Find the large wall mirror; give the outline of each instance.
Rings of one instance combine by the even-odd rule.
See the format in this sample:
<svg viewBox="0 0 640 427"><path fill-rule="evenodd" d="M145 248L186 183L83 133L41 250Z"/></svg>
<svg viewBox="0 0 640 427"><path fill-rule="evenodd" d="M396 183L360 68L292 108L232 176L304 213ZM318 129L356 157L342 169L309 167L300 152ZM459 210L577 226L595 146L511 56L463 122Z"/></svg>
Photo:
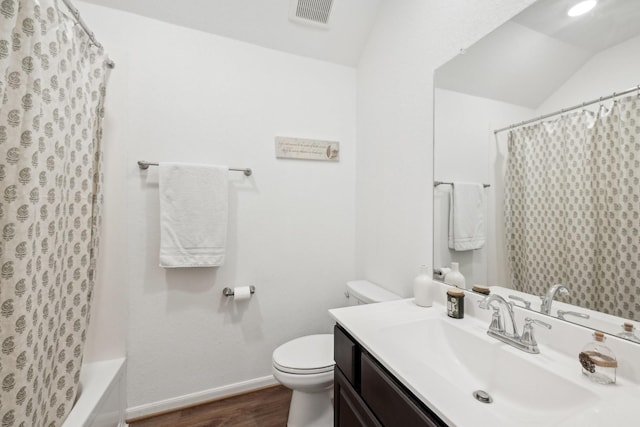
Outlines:
<svg viewBox="0 0 640 427"><path fill-rule="evenodd" d="M438 272L457 262L469 288L476 284L486 285L520 305L616 335L624 332L623 322L639 327L640 312L640 85L640 0L599 0L592 10L574 18L567 13L579 0L540 0L438 69L435 74L434 190L434 270ZM456 242L471 243L457 247Z"/></svg>

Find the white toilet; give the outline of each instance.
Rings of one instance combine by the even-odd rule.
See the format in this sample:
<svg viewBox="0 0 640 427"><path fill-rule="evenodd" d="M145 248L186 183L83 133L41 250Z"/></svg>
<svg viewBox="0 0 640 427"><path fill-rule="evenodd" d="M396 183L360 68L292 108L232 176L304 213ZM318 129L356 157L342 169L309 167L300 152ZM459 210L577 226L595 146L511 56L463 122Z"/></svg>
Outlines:
<svg viewBox="0 0 640 427"><path fill-rule="evenodd" d="M319 334L306 336L292 340L278 347L273 353L273 375L282 385L293 390L287 425L289 427L328 427L333 426L333 378L334 374L333 345L333 334ZM349 305L366 304L400 299L400 297L370 282L363 280L347 282L347 296L349 300Z"/></svg>

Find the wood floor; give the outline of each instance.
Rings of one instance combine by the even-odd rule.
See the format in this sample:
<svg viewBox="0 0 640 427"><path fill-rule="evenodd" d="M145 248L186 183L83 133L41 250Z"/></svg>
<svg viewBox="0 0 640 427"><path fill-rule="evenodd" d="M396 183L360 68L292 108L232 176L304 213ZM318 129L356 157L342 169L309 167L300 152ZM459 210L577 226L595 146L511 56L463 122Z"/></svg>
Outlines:
<svg viewBox="0 0 640 427"><path fill-rule="evenodd" d="M291 390L278 385L253 392L184 409L137 421L129 422L131 427L285 427L287 419L291 395Z"/></svg>

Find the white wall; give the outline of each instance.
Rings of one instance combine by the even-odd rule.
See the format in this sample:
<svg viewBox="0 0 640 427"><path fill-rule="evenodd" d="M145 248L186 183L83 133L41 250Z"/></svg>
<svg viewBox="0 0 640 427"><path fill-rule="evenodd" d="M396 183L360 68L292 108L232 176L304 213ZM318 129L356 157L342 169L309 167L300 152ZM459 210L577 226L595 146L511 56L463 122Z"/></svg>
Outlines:
<svg viewBox="0 0 640 427"><path fill-rule="evenodd" d="M640 81L640 36L637 36L601 52L594 56L588 61L575 73L555 92L550 96L537 108L536 115L546 114L560 109L569 107L604 96L638 86ZM609 101L604 105L610 105ZM593 108L598 108L596 104Z"/></svg>
<svg viewBox="0 0 640 427"><path fill-rule="evenodd" d="M399 294L412 296L412 280L422 263L432 264L433 128L433 73L436 68L533 2L533 0L447 1L406 0L383 2L375 25L358 67L358 106L357 243L357 274L383 285Z"/></svg>
<svg viewBox="0 0 640 427"><path fill-rule="evenodd" d="M128 305L106 308L113 317L129 311L128 334L128 395L130 416L142 415L226 393L270 380L272 350L284 341L306 334L332 331L327 309L345 304L344 283L354 277L356 73L354 69L295 56L84 3L80 10L118 65L113 73L127 80L112 79L107 94L119 108L107 117L120 128L118 145L123 149L112 168L123 171L125 179L111 181L126 198L127 239L113 239L111 244L127 252L128 266L114 263L105 268L128 288ZM217 269L163 269L158 267L159 233L157 167L142 173L134 162L139 160L213 163L252 168L255 174L248 179L238 172L231 175L227 264ZM341 142L341 159L338 163L275 159L273 137L277 135L337 140ZM222 295L222 287L255 284L257 293L250 301L236 304Z"/></svg>
<svg viewBox="0 0 640 427"><path fill-rule="evenodd" d="M524 107L443 89L435 89L434 176L436 180L451 182L456 181L476 182L490 185L485 191L485 207L486 243L481 249L458 252L448 248L448 223L451 186L443 185L434 188L434 264L436 268L449 266L452 261L460 263L460 270L465 277L467 288L471 288L474 284L491 285L500 284L505 285L503 273L497 260L500 253L504 260L504 228L495 226L503 217L504 165L504 156L496 156L497 141L493 130L533 116L533 110Z"/></svg>

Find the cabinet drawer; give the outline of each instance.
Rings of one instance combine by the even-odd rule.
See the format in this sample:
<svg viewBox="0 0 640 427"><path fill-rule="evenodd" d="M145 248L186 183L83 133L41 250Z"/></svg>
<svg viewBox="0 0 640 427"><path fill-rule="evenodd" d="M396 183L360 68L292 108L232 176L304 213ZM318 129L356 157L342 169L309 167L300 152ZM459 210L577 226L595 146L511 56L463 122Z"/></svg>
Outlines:
<svg viewBox="0 0 640 427"><path fill-rule="evenodd" d="M361 394L362 398L385 427L436 427L447 426L439 418L423 407L398 384L392 378L381 366L367 354L361 353Z"/></svg>
<svg viewBox="0 0 640 427"><path fill-rule="evenodd" d="M334 403L334 427L382 427L375 417L338 368L335 372L334 390L335 394Z"/></svg>
<svg viewBox="0 0 640 427"><path fill-rule="evenodd" d="M359 379L358 375L359 369L358 345L354 341L344 330L337 325L335 325L334 332L334 360L336 365L342 372L348 381L359 391Z"/></svg>

